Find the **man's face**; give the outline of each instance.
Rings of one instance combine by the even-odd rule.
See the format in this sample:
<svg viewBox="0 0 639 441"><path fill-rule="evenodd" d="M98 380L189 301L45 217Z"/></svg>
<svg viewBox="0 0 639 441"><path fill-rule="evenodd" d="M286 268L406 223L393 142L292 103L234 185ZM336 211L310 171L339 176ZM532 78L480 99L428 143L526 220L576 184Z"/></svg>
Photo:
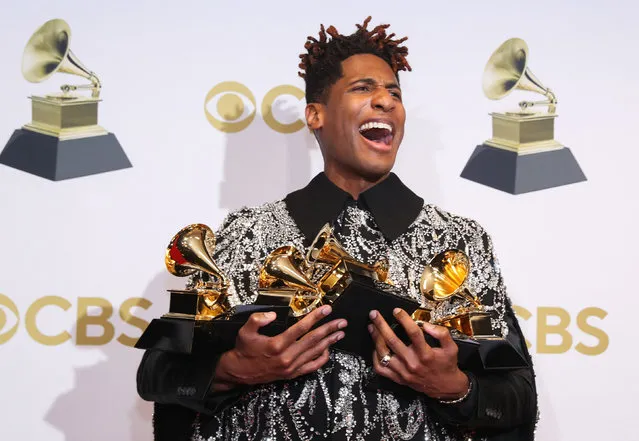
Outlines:
<svg viewBox="0 0 639 441"><path fill-rule="evenodd" d="M309 125L318 135L324 158L326 170L338 174L344 178L363 178L372 182L377 181L391 171L404 134L405 112L397 79L390 67L383 59L371 54L358 54L350 57L342 62L343 76L330 89L326 104L315 105L317 110L316 117L307 108L307 118Z"/></svg>

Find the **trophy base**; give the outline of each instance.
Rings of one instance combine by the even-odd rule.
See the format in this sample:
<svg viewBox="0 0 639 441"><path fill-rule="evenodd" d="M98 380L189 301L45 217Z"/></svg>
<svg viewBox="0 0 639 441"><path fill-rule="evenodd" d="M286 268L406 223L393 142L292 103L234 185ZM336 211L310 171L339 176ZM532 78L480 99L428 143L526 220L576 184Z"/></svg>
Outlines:
<svg viewBox="0 0 639 441"><path fill-rule="evenodd" d="M274 321L259 329L260 334L268 336L275 336L287 329L289 317L289 307L242 305L234 308L226 314L211 320L198 320L167 315L152 320L136 343L135 348L147 350L154 349L178 353L191 354L200 353L204 351L222 353L233 348L239 331L253 313L273 311L278 315Z"/></svg>
<svg viewBox="0 0 639 441"><path fill-rule="evenodd" d="M24 126L25 129L51 136L64 140L109 134L106 130L98 125L98 104L100 100L96 98L66 94L62 94L53 94L45 96L32 96L32 121Z"/></svg>
<svg viewBox="0 0 639 441"><path fill-rule="evenodd" d="M462 172L460 177L512 194L520 194L577 183L587 180L584 174L569 148L565 147L552 150L526 154L522 154L502 148L498 148L487 144L477 146Z"/></svg>
<svg viewBox="0 0 639 441"><path fill-rule="evenodd" d="M169 312L162 317L171 318L182 318L196 320L212 320L226 312L227 307L223 306L225 299L225 295L221 295L218 291L209 293L206 289L199 290L168 290L170 297ZM210 298L210 303L206 303Z"/></svg>
<svg viewBox="0 0 639 441"><path fill-rule="evenodd" d="M334 349L360 356L370 361L375 348L373 340L368 330L368 326L371 322L369 316L370 310L377 310L389 325L394 322L393 309L398 308L404 309L410 316L420 305L418 302L383 290L377 287L370 278L355 273L351 273L352 280L344 290L331 304L332 313L315 326L319 326L329 321L341 318L346 319L348 323L343 339L330 347Z"/></svg>
<svg viewBox="0 0 639 441"><path fill-rule="evenodd" d="M554 139L554 122L558 114L518 112L511 112L507 113L492 113L492 130L493 138L485 143L496 147L517 152L521 154L558 149L564 147Z"/></svg>
<svg viewBox="0 0 639 441"><path fill-rule="evenodd" d="M491 320L493 314L486 312L481 312L474 311L464 313L451 317L438 320L436 324L446 327L449 329L457 331L473 339L481 339L500 338L500 336L493 330Z"/></svg>
<svg viewBox="0 0 639 441"><path fill-rule="evenodd" d="M528 367L528 364L522 354L507 340L501 337L496 337L492 336L488 338L453 337L453 340L458 348L458 365L460 369L488 371L497 370L511 370ZM399 338L406 344L410 344L410 340L400 325L394 324L392 327ZM436 339L428 334L424 334L427 343L432 347L441 347L440 342Z"/></svg>
<svg viewBox="0 0 639 441"><path fill-rule="evenodd" d="M101 135L72 139L64 139L24 129L17 129L12 135L0 156L0 163L22 171L54 181L58 181L128 168L132 165L114 134L110 133Z"/></svg>

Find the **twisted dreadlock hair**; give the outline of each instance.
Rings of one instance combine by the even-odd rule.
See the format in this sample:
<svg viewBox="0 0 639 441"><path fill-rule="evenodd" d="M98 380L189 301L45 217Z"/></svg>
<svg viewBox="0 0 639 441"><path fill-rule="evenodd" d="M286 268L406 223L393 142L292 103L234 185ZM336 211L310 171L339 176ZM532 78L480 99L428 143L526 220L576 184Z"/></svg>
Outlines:
<svg viewBox="0 0 639 441"><path fill-rule="evenodd" d="M408 48L400 45L408 38L394 39L395 33L387 35L385 30L391 25L381 24L370 30L366 29L372 17L369 16L362 25L357 24L357 31L349 36L340 35L334 25L325 30L324 25L320 25L319 39L309 36L304 46L307 52L299 56L302 60L299 66L303 72L299 72L300 76L305 79L306 87L306 99L308 103L315 102L326 102L328 88L339 80L343 75L341 63L352 55L361 54L372 54L378 56L388 63L396 76L400 70L412 70L406 59ZM328 39L327 34L332 38Z"/></svg>

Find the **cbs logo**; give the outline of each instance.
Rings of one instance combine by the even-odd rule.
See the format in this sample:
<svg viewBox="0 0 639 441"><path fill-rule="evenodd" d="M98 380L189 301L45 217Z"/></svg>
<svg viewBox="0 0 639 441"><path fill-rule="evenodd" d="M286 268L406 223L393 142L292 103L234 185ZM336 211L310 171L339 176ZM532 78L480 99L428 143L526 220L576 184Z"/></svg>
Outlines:
<svg viewBox="0 0 639 441"><path fill-rule="evenodd" d="M121 332L116 338L116 331L113 321L114 306L107 299L95 297L79 297L75 306L75 311L70 311L74 305L67 299L57 296L47 296L38 299L29 305L24 316L24 325L29 336L38 343L48 346L54 346L62 344L75 338L75 345L90 345L95 346L104 345L115 339L120 343L126 346L134 346L142 332L147 328L148 322L133 315L132 310L137 307L144 309L150 308L152 304L149 300L142 298L129 298L121 304L118 311L121 322L139 330L137 338ZM7 296L0 294L0 345L10 340L18 330L20 322L20 315L16 304ZM41 312L46 309L57 309L67 314L73 314L75 322L75 336L71 335L67 330L61 329L57 332L49 330L45 332L38 323L38 318ZM95 308L99 310L99 314L89 313ZM13 317L7 315L7 310L12 313ZM97 328L99 335L94 335ZM11 320L16 320L12 325Z"/></svg>
<svg viewBox="0 0 639 441"><path fill-rule="evenodd" d="M576 327L571 325L572 320L568 311L560 307L538 307L535 315L529 310L523 307L514 305L513 307L522 327L529 323L536 327L536 353L545 354L560 354L568 352L572 347L575 340L579 340L574 346L574 350L582 354L594 356L602 354L609 347L609 336L601 329L591 324L592 318L603 320L607 315L606 311L597 307L588 307L581 310L576 317ZM595 344L586 344L581 339L585 335L590 343L594 340ZM529 349L533 347L532 342L525 340Z"/></svg>
<svg viewBox="0 0 639 441"><path fill-rule="evenodd" d="M217 84L206 94L204 105L205 115L210 124L216 129L226 133L237 133L247 128L255 119L257 108L257 102L253 93L244 85L240 83L230 81ZM305 95L303 90L291 85L280 85L269 90L263 98L261 104L261 114L264 121L270 128L279 133L288 134L302 130L307 124L296 115L295 121L283 121L277 118L274 111L275 104L282 97L291 96L301 102Z"/></svg>

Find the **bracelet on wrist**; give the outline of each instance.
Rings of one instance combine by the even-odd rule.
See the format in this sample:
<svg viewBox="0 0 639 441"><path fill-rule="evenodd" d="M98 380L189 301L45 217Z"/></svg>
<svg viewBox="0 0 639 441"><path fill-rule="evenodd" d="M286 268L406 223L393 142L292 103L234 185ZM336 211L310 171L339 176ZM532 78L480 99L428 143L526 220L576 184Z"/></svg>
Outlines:
<svg viewBox="0 0 639 441"><path fill-rule="evenodd" d="M467 390L463 396L452 400L440 399L438 401L443 404L457 404L463 402L470 394L473 388L473 382L471 378L469 376L469 383L468 388Z"/></svg>

